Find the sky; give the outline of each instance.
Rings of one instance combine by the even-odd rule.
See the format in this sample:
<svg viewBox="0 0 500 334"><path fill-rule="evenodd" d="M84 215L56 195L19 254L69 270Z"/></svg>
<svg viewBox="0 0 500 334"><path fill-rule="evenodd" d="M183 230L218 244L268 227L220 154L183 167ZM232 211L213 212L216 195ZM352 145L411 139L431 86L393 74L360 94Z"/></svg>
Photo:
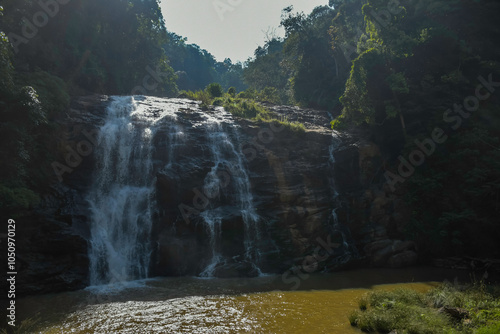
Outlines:
<svg viewBox="0 0 500 334"><path fill-rule="evenodd" d="M234 62L239 61L243 62L253 55L255 49L265 43L267 31L271 31L274 27L278 35L283 36L283 28L279 28L281 10L290 5L294 5L294 11L309 14L316 6L328 4L328 0L161 0L161 6L167 29L177 34L188 38L188 43L198 45L212 54L219 62L229 57Z"/></svg>

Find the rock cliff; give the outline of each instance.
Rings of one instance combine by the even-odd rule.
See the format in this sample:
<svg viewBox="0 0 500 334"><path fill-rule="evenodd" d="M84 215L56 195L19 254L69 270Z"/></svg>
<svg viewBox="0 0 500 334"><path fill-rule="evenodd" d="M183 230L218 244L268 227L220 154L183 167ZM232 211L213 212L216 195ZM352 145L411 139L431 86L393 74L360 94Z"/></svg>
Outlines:
<svg viewBox="0 0 500 334"><path fill-rule="evenodd" d="M205 192L207 176L214 166L214 158L202 124L207 114L217 117L218 109L203 111L193 101L146 98L137 100L152 118L161 117L163 107L176 109L175 120L164 122L154 134L153 172L151 178L155 179L155 209L151 234L152 256L150 275L199 275L210 262L211 240L203 223L203 212L216 207L220 218L220 229L218 243L223 260L214 269L213 274L220 277L255 276L259 272L282 273L292 268L309 271L328 270L349 266L382 266L399 267L416 264L417 256L414 243L404 240L403 229L408 217L408 209L402 200L379 182L384 157L377 146L359 135L334 133L329 129L329 115L325 112L286 107L267 106L273 111L291 121L298 120L306 125L306 132L296 132L279 123L258 123L242 119L220 120L227 127L230 122L235 130L227 131L228 137L244 158L242 163L248 175L249 189L259 222L259 231L254 246L258 251L258 269L245 258L245 224L242 212L233 205L235 195L230 186L237 176L228 172L226 188L215 197ZM66 117L58 121L63 130L54 165L54 185L40 205L29 214L19 218L19 239L20 285L25 294L41 293L82 288L88 284L88 265L87 250L92 241L89 234L90 212L86 198L96 164L94 152L98 146L97 131L103 122L109 100L106 96L74 98Z"/></svg>

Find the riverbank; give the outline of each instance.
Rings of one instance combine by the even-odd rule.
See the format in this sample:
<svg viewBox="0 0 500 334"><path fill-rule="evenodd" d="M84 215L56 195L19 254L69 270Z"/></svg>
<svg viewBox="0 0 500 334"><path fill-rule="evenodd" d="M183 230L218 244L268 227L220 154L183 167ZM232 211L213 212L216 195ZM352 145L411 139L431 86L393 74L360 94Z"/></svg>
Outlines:
<svg viewBox="0 0 500 334"><path fill-rule="evenodd" d="M360 298L358 302L359 309L349 314L349 320L352 326L360 329L364 332L373 333L394 333L457 334L495 334L500 332L500 286L487 285L482 282L477 282L471 285L465 285L445 283L425 293L406 288L399 288L393 291L373 291Z"/></svg>

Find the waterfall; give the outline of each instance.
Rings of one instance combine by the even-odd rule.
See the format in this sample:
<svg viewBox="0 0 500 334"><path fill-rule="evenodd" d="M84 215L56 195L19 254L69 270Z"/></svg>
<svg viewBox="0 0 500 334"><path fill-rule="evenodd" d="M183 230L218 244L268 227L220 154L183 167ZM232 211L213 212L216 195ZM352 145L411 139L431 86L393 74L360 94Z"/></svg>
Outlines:
<svg viewBox="0 0 500 334"><path fill-rule="evenodd" d="M330 174L329 181L331 190L332 188L333 198L333 207L330 220L330 227L333 235L338 237L341 240L337 240L339 245L339 249L337 249L337 262L341 264L349 261L353 257L357 256L357 251L350 240L351 238L351 234L348 227L340 223L337 213L338 209L340 209L342 205L336 185L334 174L336 160L334 154L339 148L342 142L337 133L333 130L332 135L332 141L329 147L329 158Z"/></svg>
<svg viewBox="0 0 500 334"><path fill-rule="evenodd" d="M236 206L241 214L244 225L244 246L245 250L244 259L252 263L258 271L259 252L256 244L259 238L259 217L256 212L250 187L250 182L244 162L244 157L238 145L240 141L237 128L229 114L223 108L217 109L218 116L207 115L206 129L209 147L213 158L213 166L205 178L204 185L204 192L209 199L219 198L221 194L231 192L230 197L234 196L232 204ZM207 227L212 253L212 258L210 263L200 275L207 277L213 276L216 266L223 261L219 242L221 233L222 212L220 207L206 209L201 215ZM229 122L226 127L224 125Z"/></svg>
<svg viewBox="0 0 500 334"><path fill-rule="evenodd" d="M260 237L259 218L255 209L237 125L233 122L232 115L221 108L211 112L200 112L196 103L178 99L163 100L150 97L113 97L108 109L104 124L101 128L95 153L96 163L94 178L87 197L91 211L91 234L89 252L91 285L100 285L142 279L148 276L153 249L152 238L153 213L156 208L156 172L160 172L176 182L181 182L185 162L181 147L190 140L184 132L186 126L192 125L191 130L202 131L202 147L212 165L202 181L203 192L211 202L199 215L207 231L210 252L209 262L200 276L213 276L217 266L226 262L222 245L222 223L227 219L228 211L243 222L243 250L240 259L252 264L258 273L259 253L257 245ZM198 111L199 119L188 122L178 114L186 115L186 110ZM154 147L161 148L154 152Z"/></svg>
<svg viewBox="0 0 500 334"><path fill-rule="evenodd" d="M105 123L100 129L96 154L97 163L94 182L89 193L88 200L91 210L91 243L89 252L90 264L90 285L98 285L147 278L151 255L150 238L152 222L154 183L151 177L152 171L152 140L154 133L154 121L138 109L133 97L114 97L108 109Z"/></svg>

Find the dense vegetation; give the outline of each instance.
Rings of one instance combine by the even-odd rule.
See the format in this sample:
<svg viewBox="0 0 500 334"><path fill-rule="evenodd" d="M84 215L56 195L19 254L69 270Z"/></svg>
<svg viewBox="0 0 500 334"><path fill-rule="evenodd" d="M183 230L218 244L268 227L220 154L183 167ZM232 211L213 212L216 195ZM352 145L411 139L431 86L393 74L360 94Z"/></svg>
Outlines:
<svg viewBox="0 0 500 334"><path fill-rule="evenodd" d="M495 13L500 12L500 2L493 0L403 0L397 1L375 0L331 0L328 6L318 7L309 15L293 13L290 7L283 11L281 24L285 29L285 38L270 37L264 46L258 48L242 73L252 92L269 92L255 98L271 102L295 104L329 110L335 117L332 126L336 129L359 129L382 148L384 159L378 175L374 180L373 186L389 188L408 202L412 208L411 221L407 224L405 237L417 240L422 257L461 255L499 257L500 250L497 246L500 230L497 217L500 212L500 117L499 109L500 65L498 61L500 30Z"/></svg>
<svg viewBox="0 0 500 334"><path fill-rule="evenodd" d="M355 32L350 26L365 27L358 38L350 72L341 101L342 113L333 124L335 128L363 127L386 152L386 173L381 173L380 184L386 184L406 197L412 208L412 219L407 228L407 236L418 241L422 256L473 255L499 257L497 241L500 235L497 217L500 209L500 137L498 96L495 92L500 77L499 46L494 42L500 38L500 32L494 13L499 11L500 5L497 1L400 1L392 8L383 0L355 1L343 1L331 30L334 49L351 42ZM408 173L404 173L403 160L411 162ZM363 13L363 18L356 15L356 8ZM441 140L435 140L436 131L440 136ZM344 26L335 22L351 22ZM351 20L359 20L353 26Z"/></svg>
<svg viewBox="0 0 500 334"><path fill-rule="evenodd" d="M228 89L233 86L239 91L245 90L247 87L242 78L243 68L243 64L238 62L234 64L228 57L222 62L217 62L213 56L207 51L202 49L197 44L186 44L187 39L169 31L168 36L168 42L164 47L165 51L169 58L170 64L176 72L177 78L177 84L180 89L193 91L202 89L211 83L216 82L221 84L224 89Z"/></svg>
<svg viewBox="0 0 500 334"><path fill-rule="evenodd" d="M332 50L329 29L337 12L327 5L315 8L312 13L307 16L303 13L293 14L293 7L288 7L283 10L281 24L285 30L285 39L270 36L264 46L256 49L254 58L250 60L243 74L246 81L250 87L256 90L274 90L279 98L278 103L290 103L319 108L331 109L338 105L346 77L346 70L341 63L336 61L342 56L337 52Z"/></svg>
<svg viewBox="0 0 500 334"><path fill-rule="evenodd" d="M492 334L500 332L500 298L498 287L488 287L483 284L477 284L473 286L454 286L450 284L445 284L424 294L408 289L400 289L392 291L374 291L364 296L359 302L359 310L354 311L349 317L350 323L365 332L387 333L392 332L412 334L466 334L470 333L485 334Z"/></svg>
<svg viewBox="0 0 500 334"><path fill-rule="evenodd" d="M70 95L94 93L119 94L153 94L174 97L177 93L176 78L162 46L167 42L167 35L160 9L156 0L135 1L111 0L107 1L87 0L63 1L3 0L1 9L4 14L0 19L0 94L1 136L0 153L2 157L0 164L0 210L14 211L27 208L37 203L40 193L46 190L53 174L50 164L54 157L57 137L59 131L54 120L69 107Z"/></svg>

